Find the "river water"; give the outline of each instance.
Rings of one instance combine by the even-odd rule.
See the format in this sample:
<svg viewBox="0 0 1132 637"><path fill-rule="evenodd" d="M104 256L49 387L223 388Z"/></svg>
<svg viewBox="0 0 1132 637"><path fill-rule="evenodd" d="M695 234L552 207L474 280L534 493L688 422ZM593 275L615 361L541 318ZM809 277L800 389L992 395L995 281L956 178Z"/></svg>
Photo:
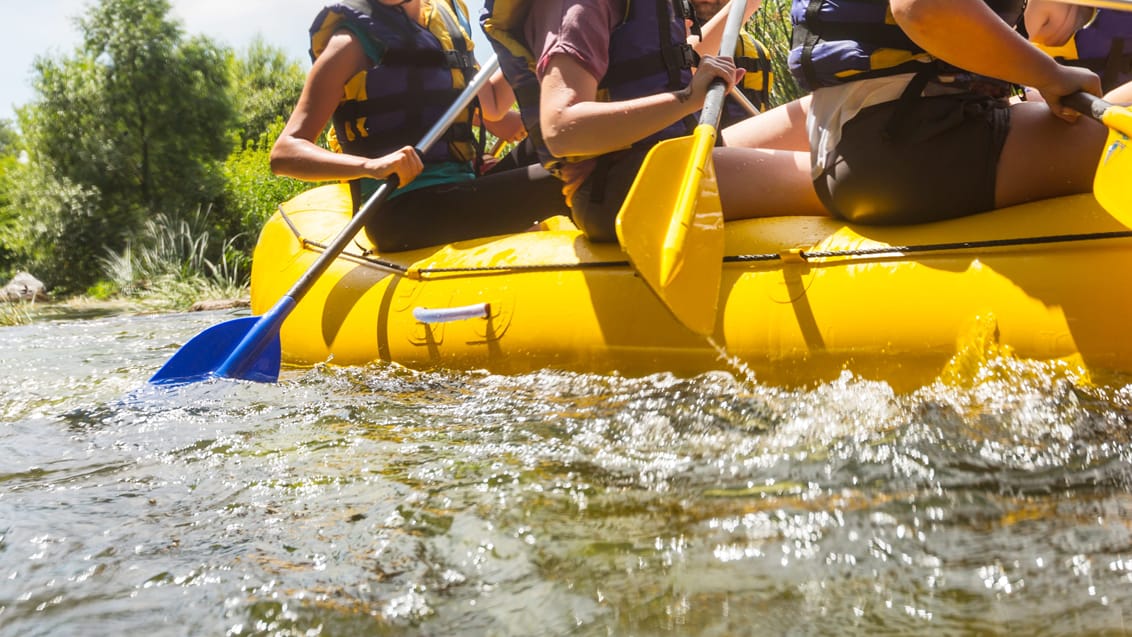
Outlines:
<svg viewBox="0 0 1132 637"><path fill-rule="evenodd" d="M285 369L277 385L219 381L168 389L149 388L145 380L189 338L233 314L211 313L54 319L0 330L0 635L624 635L1123 634L1132 630L1132 380L1094 385L1058 366L1008 359L991 360L963 382L938 383L905 393L850 375L809 389L781 389L723 371L688 379L662 375L640 378L544 372L518 376L406 370L395 365Z"/></svg>

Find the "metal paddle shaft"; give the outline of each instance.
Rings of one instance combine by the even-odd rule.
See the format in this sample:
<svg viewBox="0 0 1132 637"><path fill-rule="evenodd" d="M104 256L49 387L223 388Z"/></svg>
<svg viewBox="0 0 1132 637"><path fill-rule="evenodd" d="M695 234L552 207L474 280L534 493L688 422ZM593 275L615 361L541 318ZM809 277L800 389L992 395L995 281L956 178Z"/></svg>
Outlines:
<svg viewBox="0 0 1132 637"><path fill-rule="evenodd" d="M209 328L183 346L148 382L155 384L183 384L218 377L273 382L277 379L281 357L278 336L283 322L302 298L341 253L398 185L398 178L394 175L386 180L331 242L315 262L278 302L262 316L242 318ZM467 107L499 67L498 57L493 55L434 126L428 132L416 147L420 155L428 151L445 133L455 120Z"/></svg>
<svg viewBox="0 0 1132 637"><path fill-rule="evenodd" d="M743 23L743 15L746 4L745 0L732 0L722 36L719 57L733 57ZM700 125L709 125L716 129L720 120L727 87L726 83L721 80L716 80L711 86L706 96L700 119Z"/></svg>

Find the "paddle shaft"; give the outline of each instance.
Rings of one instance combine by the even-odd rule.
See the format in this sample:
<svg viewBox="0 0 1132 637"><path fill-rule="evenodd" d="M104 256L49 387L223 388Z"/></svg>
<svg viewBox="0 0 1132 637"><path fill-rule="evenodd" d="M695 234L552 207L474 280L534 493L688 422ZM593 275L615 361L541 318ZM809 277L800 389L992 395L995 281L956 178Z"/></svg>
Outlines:
<svg viewBox="0 0 1132 637"><path fill-rule="evenodd" d="M733 57L740 31L743 24L743 14L747 3L743 0L731 0L730 7L722 36L719 57ZM716 80L709 89L701 113L700 124L706 124L717 128L721 116L724 97L727 89L726 83L721 80Z"/></svg>
<svg viewBox="0 0 1132 637"><path fill-rule="evenodd" d="M387 179L365 203L344 228L327 247L320 257L286 294L297 302L311 287L313 283L330 265L364 226L378 207L399 185L397 176L393 175ZM425 136L416 147L419 155L427 152L445 133L459 115L486 84L490 77L499 67L498 58L493 55L477 74L471 83L467 85L459 97Z"/></svg>
<svg viewBox="0 0 1132 637"><path fill-rule="evenodd" d="M1096 96L1085 92L1077 92L1061 98L1061 102L1065 105L1081 113L1089 116L1100 121L1104 113L1111 104Z"/></svg>
<svg viewBox="0 0 1132 637"><path fill-rule="evenodd" d="M690 159L681 178L684 184L696 184L696 188L688 187L681 189L674 204L677 213L672 215L664 237L660 263L661 280L665 286L670 284L682 267L689 226L693 223L704 165L710 158L727 90L727 83L717 78L709 87L701 114ZM721 40L720 57L733 55L742 25L746 0L732 0Z"/></svg>
<svg viewBox="0 0 1132 637"><path fill-rule="evenodd" d="M731 97L750 115L759 115L760 111L750 99L746 97L740 89L737 87L728 95Z"/></svg>
<svg viewBox="0 0 1132 637"><path fill-rule="evenodd" d="M1128 110L1115 105L1087 92L1077 92L1061 98L1061 102L1065 105L1102 123L1110 128L1132 138L1132 114Z"/></svg>
<svg viewBox="0 0 1132 637"><path fill-rule="evenodd" d="M380 205L398 187L398 178L394 174L382 184L331 242L317 260L247 334L215 373L222 377L241 377L244 370L254 362L259 354L278 333L285 318L364 226ZM416 147L418 154L426 153L445 133L459 115L471 102L499 67L498 57L493 55L461 93L458 98L426 134Z"/></svg>

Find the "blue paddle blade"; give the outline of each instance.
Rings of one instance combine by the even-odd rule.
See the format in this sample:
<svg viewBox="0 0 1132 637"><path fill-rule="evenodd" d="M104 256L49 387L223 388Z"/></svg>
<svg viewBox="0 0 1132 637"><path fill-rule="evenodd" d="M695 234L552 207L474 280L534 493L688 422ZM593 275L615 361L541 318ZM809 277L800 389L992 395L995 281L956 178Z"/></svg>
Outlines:
<svg viewBox="0 0 1132 637"><path fill-rule="evenodd" d="M224 322L206 329L186 343L149 380L150 384L169 385L193 383L215 376L262 382L275 382L278 378L281 359L280 339L277 332L263 343L262 350L255 354L254 358L238 367L238 373L232 373L231 366L225 366L232 354L265 317L245 317Z"/></svg>

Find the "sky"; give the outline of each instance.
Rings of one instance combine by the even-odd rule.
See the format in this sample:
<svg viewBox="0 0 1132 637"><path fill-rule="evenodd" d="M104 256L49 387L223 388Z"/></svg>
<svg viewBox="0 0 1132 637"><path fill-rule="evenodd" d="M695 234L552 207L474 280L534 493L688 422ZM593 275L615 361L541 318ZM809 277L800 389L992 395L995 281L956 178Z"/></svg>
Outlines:
<svg viewBox="0 0 1132 637"><path fill-rule="evenodd" d="M81 41L74 20L86 14L97 0L41 0L29 3L13 0L0 0L0 24L8 25L0 39L0 105L0 119L15 120L15 107L29 103L35 96L31 83L33 75L32 65L37 56L70 56ZM308 68L308 27L322 6L331 0L171 0L173 18L178 20L187 35L204 35L220 43L238 50L244 48L258 35ZM480 31L474 26L474 40L479 60L485 60L489 49ZM474 23L482 6L482 0L468 0L467 4Z"/></svg>

